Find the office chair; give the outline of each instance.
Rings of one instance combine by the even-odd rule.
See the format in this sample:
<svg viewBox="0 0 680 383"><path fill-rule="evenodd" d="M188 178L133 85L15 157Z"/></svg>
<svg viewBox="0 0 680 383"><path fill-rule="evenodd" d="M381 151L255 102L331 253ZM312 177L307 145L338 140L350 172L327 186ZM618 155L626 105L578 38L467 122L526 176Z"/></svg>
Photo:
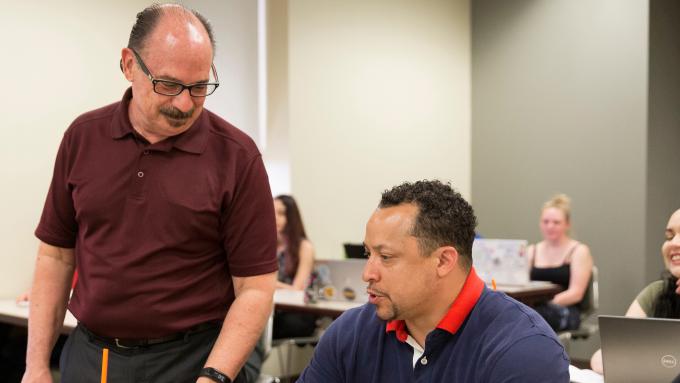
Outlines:
<svg viewBox="0 0 680 383"><path fill-rule="evenodd" d="M318 327L313 335L308 337L298 337L277 339L273 339L273 321L274 311L272 311L262 336L262 340L264 343L264 350L265 360L270 356L271 352L274 348L285 348L286 352L285 361L280 349L278 353L278 361L280 376L268 376L262 374L259 383L277 383L284 379L288 378L293 375L292 367L293 361L293 346L302 347L306 345L310 345L315 346L318 342L323 331Z"/></svg>
<svg viewBox="0 0 680 383"><path fill-rule="evenodd" d="M562 331L557 333L559 339L568 351L569 353L569 343L573 340L583 340L587 339L598 331L600 327L595 323L585 323L597 310L599 307L599 284L598 268L593 265L590 282L580 305L580 325L578 329Z"/></svg>

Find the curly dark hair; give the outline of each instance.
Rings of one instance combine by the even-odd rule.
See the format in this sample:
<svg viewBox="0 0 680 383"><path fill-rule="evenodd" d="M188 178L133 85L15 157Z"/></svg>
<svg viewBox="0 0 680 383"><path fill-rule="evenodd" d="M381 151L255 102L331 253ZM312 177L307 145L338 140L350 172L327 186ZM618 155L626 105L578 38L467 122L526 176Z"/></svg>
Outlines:
<svg viewBox="0 0 680 383"><path fill-rule="evenodd" d="M199 20L205 29L209 37L213 50L213 55L215 51L215 41L211 25L205 17L197 11L185 7L179 4L152 4L137 14L135 23L132 28L129 38L128 47L138 52L141 52L148 37L160 21L161 17L169 12L178 12L166 6L173 5L179 7L180 13L174 13L181 15L181 11L192 14Z"/></svg>
<svg viewBox="0 0 680 383"><path fill-rule="evenodd" d="M662 278L664 281L664 286L661 294L655 299L653 317L658 318L663 318L680 319L680 297L676 292L678 278L674 277L670 272L667 271L663 273Z"/></svg>
<svg viewBox="0 0 680 383"><path fill-rule="evenodd" d="M438 247L447 245L455 247L461 257L461 266L468 271L472 265L472 247L475 235L476 219L473 209L467 201L447 183L445 184L437 180L422 180L414 183L406 182L383 192L379 208L391 207L406 203L415 204L419 210L412 231L412 235L418 238L420 250L424 255L429 254Z"/></svg>

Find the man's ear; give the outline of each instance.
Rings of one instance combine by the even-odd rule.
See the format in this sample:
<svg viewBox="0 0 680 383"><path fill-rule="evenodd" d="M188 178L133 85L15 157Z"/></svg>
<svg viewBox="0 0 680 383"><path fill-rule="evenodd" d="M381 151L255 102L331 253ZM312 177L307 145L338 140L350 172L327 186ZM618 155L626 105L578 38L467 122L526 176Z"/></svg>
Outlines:
<svg viewBox="0 0 680 383"><path fill-rule="evenodd" d="M135 61L134 53L128 48L123 48L121 52L120 68L127 80L131 82L133 81L133 69Z"/></svg>
<svg viewBox="0 0 680 383"><path fill-rule="evenodd" d="M446 276L447 275L454 270L458 269L458 266L460 255L457 251L454 246L444 246L437 249L438 259L437 272L440 277Z"/></svg>

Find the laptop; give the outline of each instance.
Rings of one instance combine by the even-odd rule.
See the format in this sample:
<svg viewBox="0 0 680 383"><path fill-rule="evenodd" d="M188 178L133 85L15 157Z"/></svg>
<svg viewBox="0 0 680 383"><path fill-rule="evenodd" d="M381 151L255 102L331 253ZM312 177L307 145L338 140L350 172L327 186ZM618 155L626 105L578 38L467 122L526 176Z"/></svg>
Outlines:
<svg viewBox="0 0 680 383"><path fill-rule="evenodd" d="M315 279L313 282L315 285L316 298L332 301L359 302L368 302L368 296L366 292L367 283L362 280L362 275L364 267L366 263L366 259L346 259L342 260L317 260L315 264Z"/></svg>
<svg viewBox="0 0 680 383"><path fill-rule="evenodd" d="M346 258L351 259L366 259L365 248L364 244L354 243L344 243L343 245L345 252Z"/></svg>
<svg viewBox="0 0 680 383"><path fill-rule="evenodd" d="M680 383L680 319L636 318L600 315L599 320L599 325L605 381L609 383L648 383L652 382L665 383Z"/></svg>
<svg viewBox="0 0 680 383"><path fill-rule="evenodd" d="M498 285L521 286L529 285L530 280L530 266L526 250L527 244L527 240L503 239L487 239L478 238L474 240L472 251L473 264L478 275L486 284L491 284L493 279Z"/></svg>

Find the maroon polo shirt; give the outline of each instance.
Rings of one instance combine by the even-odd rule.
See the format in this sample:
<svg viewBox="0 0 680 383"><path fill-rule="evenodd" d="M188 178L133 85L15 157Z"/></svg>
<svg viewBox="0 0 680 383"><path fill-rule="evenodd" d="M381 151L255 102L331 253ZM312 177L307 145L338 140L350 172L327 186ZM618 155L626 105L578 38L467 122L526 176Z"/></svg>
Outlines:
<svg viewBox="0 0 680 383"><path fill-rule="evenodd" d="M152 145L133 130L128 117L128 105L133 93L128 89L122 101L87 113L77 118L65 133L58 152L52 181L40 222L35 233L40 240L50 245L75 249L79 279L68 307L76 318L92 331L103 336L125 338L162 337L210 320L223 320L235 296L231 276L246 277L277 271L276 236L272 198L265 169L259 151L249 137L208 110L204 110L190 130Z"/></svg>

